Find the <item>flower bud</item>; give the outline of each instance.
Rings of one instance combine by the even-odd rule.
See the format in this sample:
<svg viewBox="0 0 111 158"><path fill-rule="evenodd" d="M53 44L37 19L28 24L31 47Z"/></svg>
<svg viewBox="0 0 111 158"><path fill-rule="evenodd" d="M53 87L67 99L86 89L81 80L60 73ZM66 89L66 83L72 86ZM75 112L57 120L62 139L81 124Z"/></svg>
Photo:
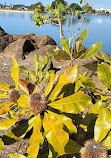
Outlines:
<svg viewBox="0 0 111 158"><path fill-rule="evenodd" d="M13 89L9 92L8 97L8 98L10 102L14 102L17 103L18 98L19 100L20 95L19 91L15 89Z"/></svg>
<svg viewBox="0 0 111 158"><path fill-rule="evenodd" d="M107 151L105 147L104 147L99 143L92 140L87 140L89 141L86 141L84 146L81 151L81 158L107 158Z"/></svg>
<svg viewBox="0 0 111 158"><path fill-rule="evenodd" d="M35 93L30 95L29 103L29 107L34 114L35 116L43 111L44 111L47 106L48 102L44 95L45 94L39 93Z"/></svg>

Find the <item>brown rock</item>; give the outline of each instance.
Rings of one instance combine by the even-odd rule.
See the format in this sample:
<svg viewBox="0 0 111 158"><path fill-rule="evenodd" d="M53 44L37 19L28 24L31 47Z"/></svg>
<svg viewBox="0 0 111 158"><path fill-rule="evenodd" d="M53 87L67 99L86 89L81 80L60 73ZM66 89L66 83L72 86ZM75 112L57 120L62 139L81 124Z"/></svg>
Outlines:
<svg viewBox="0 0 111 158"><path fill-rule="evenodd" d="M13 36L8 34L0 27L0 52L2 52L6 46L7 47L13 40Z"/></svg>
<svg viewBox="0 0 111 158"><path fill-rule="evenodd" d="M39 35L35 36L30 37L35 41L37 46L40 48L43 46L48 45L56 45L56 43L52 38L47 35Z"/></svg>
<svg viewBox="0 0 111 158"><path fill-rule="evenodd" d="M19 39L13 42L4 49L4 55L12 58L13 57L17 59L21 59L26 56L24 55L27 54L34 50L35 50L35 48L32 42L29 38L19 38Z"/></svg>

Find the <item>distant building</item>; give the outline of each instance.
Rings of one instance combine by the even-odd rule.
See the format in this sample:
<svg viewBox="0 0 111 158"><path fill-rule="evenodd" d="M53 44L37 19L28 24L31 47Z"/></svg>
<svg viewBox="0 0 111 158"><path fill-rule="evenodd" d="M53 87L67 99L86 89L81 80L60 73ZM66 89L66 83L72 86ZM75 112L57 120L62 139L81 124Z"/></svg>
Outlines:
<svg viewBox="0 0 111 158"><path fill-rule="evenodd" d="M5 6L5 9L11 9L11 7L9 6Z"/></svg>
<svg viewBox="0 0 111 158"><path fill-rule="evenodd" d="M111 9L99 8L95 9L95 12L98 13L104 13L102 12L106 13L109 12L107 13L111 13Z"/></svg>

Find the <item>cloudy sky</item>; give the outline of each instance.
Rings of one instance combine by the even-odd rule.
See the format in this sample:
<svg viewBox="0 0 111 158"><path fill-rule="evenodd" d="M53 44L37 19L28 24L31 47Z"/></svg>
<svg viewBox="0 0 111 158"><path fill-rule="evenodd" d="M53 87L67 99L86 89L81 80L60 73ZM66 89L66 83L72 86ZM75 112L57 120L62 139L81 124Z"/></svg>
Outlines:
<svg viewBox="0 0 111 158"><path fill-rule="evenodd" d="M6 3L8 5L13 4L11 5L16 4L21 4L28 5L36 3L40 1L42 2L45 7L47 4L51 4L52 1L55 1L53 0L0 0L0 4L5 4ZM109 9L107 8L111 9L111 0L87 0L89 3L93 5L93 8L106 8ZM74 3L78 3L79 5L80 0L65 0L68 1L68 4Z"/></svg>

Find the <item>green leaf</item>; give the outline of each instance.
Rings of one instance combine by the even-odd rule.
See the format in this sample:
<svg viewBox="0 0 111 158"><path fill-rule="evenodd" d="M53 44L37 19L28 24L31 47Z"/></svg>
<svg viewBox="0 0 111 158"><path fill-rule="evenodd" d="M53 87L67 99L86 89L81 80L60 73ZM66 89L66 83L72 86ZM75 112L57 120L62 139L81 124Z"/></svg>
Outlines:
<svg viewBox="0 0 111 158"><path fill-rule="evenodd" d="M71 119L61 114L57 114L47 110L49 114L53 115L57 120L58 118L58 121L62 122L68 129L70 133L77 133L77 129L75 125L73 123Z"/></svg>
<svg viewBox="0 0 111 158"><path fill-rule="evenodd" d="M39 61L39 57L36 52L33 59L34 63L34 68L37 73L38 71Z"/></svg>
<svg viewBox="0 0 111 158"><path fill-rule="evenodd" d="M0 82L0 90L8 92L10 91L8 84L1 84Z"/></svg>
<svg viewBox="0 0 111 158"><path fill-rule="evenodd" d="M102 42L98 42L98 43L92 45L89 50L86 54L82 59L86 59L86 58L94 56L101 47L102 46Z"/></svg>
<svg viewBox="0 0 111 158"><path fill-rule="evenodd" d="M111 64L111 62L108 58L106 54L101 50L103 49L100 49L100 52L105 62L107 62Z"/></svg>
<svg viewBox="0 0 111 158"><path fill-rule="evenodd" d="M80 37L78 37L75 42L74 45L74 58L78 58L76 57L80 55L80 50L82 50L83 46L83 42L84 42L82 38ZM81 55L85 52L83 50L83 53Z"/></svg>
<svg viewBox="0 0 111 158"><path fill-rule="evenodd" d="M55 60L59 61L62 60L70 60L71 59L69 55L70 54L65 53L67 52L57 47L54 51L54 56Z"/></svg>
<svg viewBox="0 0 111 158"><path fill-rule="evenodd" d="M40 84L43 84L49 77L49 73L48 70L45 74L45 75Z"/></svg>
<svg viewBox="0 0 111 158"><path fill-rule="evenodd" d="M0 150L3 150L4 148L4 143L0 137Z"/></svg>
<svg viewBox="0 0 111 158"><path fill-rule="evenodd" d="M80 91L76 93L67 97L61 99L50 103L50 104L47 105L50 106L61 111L61 112L72 113L78 113L83 111L87 109L86 108L90 105L91 101L91 98L87 95L86 95L82 92Z"/></svg>
<svg viewBox="0 0 111 158"><path fill-rule="evenodd" d="M29 97L25 95L21 95L17 101L19 107L29 108L28 107L28 105Z"/></svg>
<svg viewBox="0 0 111 158"><path fill-rule="evenodd" d="M96 121L94 129L94 137L95 141L101 142L105 137L110 129L111 129L111 114L108 109L104 108L99 115L99 116Z"/></svg>
<svg viewBox="0 0 111 158"><path fill-rule="evenodd" d="M94 85L93 81L90 80L90 78L84 76L80 74L79 73L79 77L81 81L85 87L95 88L95 83Z"/></svg>
<svg viewBox="0 0 111 158"><path fill-rule="evenodd" d="M36 79L36 74L33 72L35 71L29 70L29 74L33 82L36 83L37 77Z"/></svg>
<svg viewBox="0 0 111 158"><path fill-rule="evenodd" d="M69 56L71 55L71 54L68 41L67 39L62 38L61 41L61 45L65 51L66 51Z"/></svg>
<svg viewBox="0 0 111 158"><path fill-rule="evenodd" d="M109 64L103 63L99 65L98 65L97 69L97 73L100 80L106 87L110 89L111 87L111 71L109 66L107 65Z"/></svg>
<svg viewBox="0 0 111 158"><path fill-rule="evenodd" d="M9 131L6 133L5 132L5 136L9 137L9 138L17 140L17 141L23 139L25 137L26 133L30 131L32 129L34 122L36 118L37 117L32 117L32 118L27 121L26 121L21 124L20 124L17 126L13 128Z"/></svg>
<svg viewBox="0 0 111 158"><path fill-rule="evenodd" d="M102 145L103 145L109 150L111 150L111 130L108 135L104 141L102 141Z"/></svg>
<svg viewBox="0 0 111 158"><path fill-rule="evenodd" d="M51 75L50 73L50 81L47 87L46 86L45 95L46 96L50 93L53 86L54 85L55 75L53 72Z"/></svg>
<svg viewBox="0 0 111 158"><path fill-rule="evenodd" d="M44 72L40 71L38 73L39 83L42 79L43 73Z"/></svg>
<svg viewBox="0 0 111 158"><path fill-rule="evenodd" d="M88 28L87 28L80 34L79 38L80 37L84 40L86 37L88 32Z"/></svg>
<svg viewBox="0 0 111 158"><path fill-rule="evenodd" d="M19 75L19 67L17 62L13 57L12 59L13 63L13 67L12 71L11 76L15 84L15 88L18 89Z"/></svg>
<svg viewBox="0 0 111 158"><path fill-rule="evenodd" d="M78 80L76 80L75 85L75 93L79 91L82 85L82 82Z"/></svg>
<svg viewBox="0 0 111 158"><path fill-rule="evenodd" d="M98 114L101 112L106 103L107 102L102 101L104 100L100 100L94 104L88 111L89 113Z"/></svg>
<svg viewBox="0 0 111 158"><path fill-rule="evenodd" d="M19 68L23 70L27 70L27 68L23 65L19 66Z"/></svg>
<svg viewBox="0 0 111 158"><path fill-rule="evenodd" d="M12 153L11 155L10 153L10 158L25 158L27 157L23 155L18 153Z"/></svg>
<svg viewBox="0 0 111 158"><path fill-rule="evenodd" d="M76 65L71 67L65 71L64 72L63 74L59 75L58 82L58 83L54 89L53 90L50 96L49 95L49 100L55 100L60 92L61 92L61 88L62 89L64 85L71 83L74 83L78 76L78 70L79 72L78 65Z"/></svg>
<svg viewBox="0 0 111 158"><path fill-rule="evenodd" d="M65 149L66 154L70 154L79 153L81 148L81 146L77 143L74 141L70 139L68 143L66 144Z"/></svg>
<svg viewBox="0 0 111 158"><path fill-rule="evenodd" d="M45 56L45 57L41 59L40 71L43 70L48 63L49 59L49 56Z"/></svg>
<svg viewBox="0 0 111 158"><path fill-rule="evenodd" d="M39 113L37 117L34 121L33 128L33 132L29 140L29 145L27 149L28 157L26 158L36 158L36 157L38 153L40 144L44 143L43 142L43 137L40 131L42 126L41 121L40 115Z"/></svg>
<svg viewBox="0 0 111 158"><path fill-rule="evenodd" d="M8 129L16 123L18 119L16 118L17 119L13 119L5 120L0 122L0 130L7 130Z"/></svg>
<svg viewBox="0 0 111 158"><path fill-rule="evenodd" d="M8 98L8 95L6 93L2 93L0 90L0 98Z"/></svg>
<svg viewBox="0 0 111 158"><path fill-rule="evenodd" d="M67 143L69 139L68 133L66 133L63 129L63 124L59 121L52 115L45 113L45 115L43 121L43 125L45 132L46 137L48 141L53 147L56 153L57 151L60 156L64 154L65 152L64 153L64 148Z"/></svg>

